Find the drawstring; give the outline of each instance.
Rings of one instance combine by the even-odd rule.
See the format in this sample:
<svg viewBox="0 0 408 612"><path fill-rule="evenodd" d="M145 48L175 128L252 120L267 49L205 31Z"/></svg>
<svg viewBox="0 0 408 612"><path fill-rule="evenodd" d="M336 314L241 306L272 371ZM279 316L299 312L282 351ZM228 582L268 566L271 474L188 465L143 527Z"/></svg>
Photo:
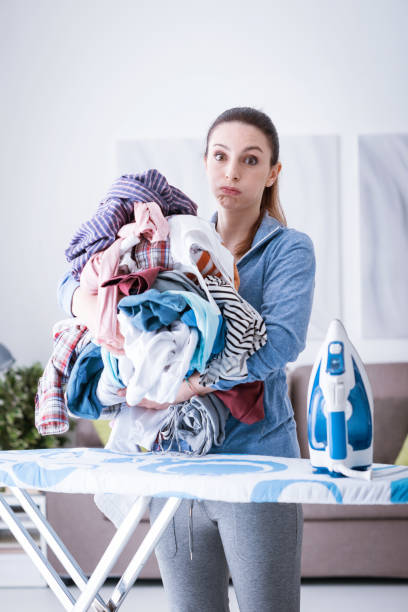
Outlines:
<svg viewBox="0 0 408 612"><path fill-rule="evenodd" d="M189 542L190 560L192 560L193 554L193 519L192 515L193 509L194 500L193 498L190 502L189 511L189 522L188 526L189 532Z"/></svg>

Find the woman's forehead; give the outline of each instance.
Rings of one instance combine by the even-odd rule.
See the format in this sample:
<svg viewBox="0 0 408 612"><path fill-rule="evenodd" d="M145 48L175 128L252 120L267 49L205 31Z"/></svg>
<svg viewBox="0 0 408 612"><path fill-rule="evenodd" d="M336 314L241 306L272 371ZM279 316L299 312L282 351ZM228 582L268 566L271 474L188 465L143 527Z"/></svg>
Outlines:
<svg viewBox="0 0 408 612"><path fill-rule="evenodd" d="M263 152L265 151L268 145L268 142L266 137L261 130L254 126L241 122L237 122L225 122L216 126L211 135L209 143L211 147L220 145L226 148L238 147L243 148L255 147Z"/></svg>

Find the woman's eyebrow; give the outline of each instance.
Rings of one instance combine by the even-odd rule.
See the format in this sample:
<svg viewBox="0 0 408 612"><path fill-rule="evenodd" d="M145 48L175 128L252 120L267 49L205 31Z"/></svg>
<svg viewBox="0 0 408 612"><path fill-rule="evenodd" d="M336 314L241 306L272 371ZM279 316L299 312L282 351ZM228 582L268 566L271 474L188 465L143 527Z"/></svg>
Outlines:
<svg viewBox="0 0 408 612"><path fill-rule="evenodd" d="M263 150L258 146L249 146L244 149L243 148L243 152L254 149L256 149L263 153ZM231 150L225 145L216 143L216 144L213 145L213 147L218 147L216 146L223 147L228 150Z"/></svg>

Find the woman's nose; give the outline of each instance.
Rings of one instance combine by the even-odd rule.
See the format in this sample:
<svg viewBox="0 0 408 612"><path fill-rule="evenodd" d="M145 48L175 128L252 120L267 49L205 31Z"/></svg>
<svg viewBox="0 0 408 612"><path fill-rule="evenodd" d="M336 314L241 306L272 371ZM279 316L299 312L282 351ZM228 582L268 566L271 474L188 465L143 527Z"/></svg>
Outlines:
<svg viewBox="0 0 408 612"><path fill-rule="evenodd" d="M239 173L236 165L234 164L230 164L230 165L226 167L225 172L226 179L231 180L238 180L239 178Z"/></svg>

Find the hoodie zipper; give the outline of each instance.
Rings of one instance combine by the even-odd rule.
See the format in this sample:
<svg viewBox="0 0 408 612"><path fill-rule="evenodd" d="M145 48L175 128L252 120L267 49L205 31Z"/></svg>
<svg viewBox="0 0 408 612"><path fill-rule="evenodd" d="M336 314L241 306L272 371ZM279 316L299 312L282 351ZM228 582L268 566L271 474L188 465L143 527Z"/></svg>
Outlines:
<svg viewBox="0 0 408 612"><path fill-rule="evenodd" d="M278 231L282 229L281 227L277 227L271 232L265 236L262 240L252 247L236 262L236 266L237 265L242 262L243 259L250 254L253 250L257 248L261 245L269 238Z"/></svg>

